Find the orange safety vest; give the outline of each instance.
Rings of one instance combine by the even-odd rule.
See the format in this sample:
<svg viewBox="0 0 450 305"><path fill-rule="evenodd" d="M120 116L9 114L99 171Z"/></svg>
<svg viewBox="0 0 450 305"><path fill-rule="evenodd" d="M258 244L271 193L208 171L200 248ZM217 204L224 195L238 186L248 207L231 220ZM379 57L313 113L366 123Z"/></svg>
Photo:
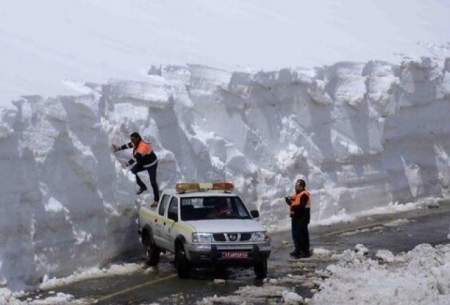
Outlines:
<svg viewBox="0 0 450 305"><path fill-rule="evenodd" d="M133 153L133 154L135 157L137 153L141 154L143 156L148 155L153 151L152 147L150 143L147 143L141 140L138 145L135 149Z"/></svg>
<svg viewBox="0 0 450 305"><path fill-rule="evenodd" d="M307 195L307 202L305 208L311 208L311 194L309 191L305 190L301 192L292 196L291 197L290 214L293 215L294 215L293 207L296 206L300 205L300 200L302 196L303 195Z"/></svg>

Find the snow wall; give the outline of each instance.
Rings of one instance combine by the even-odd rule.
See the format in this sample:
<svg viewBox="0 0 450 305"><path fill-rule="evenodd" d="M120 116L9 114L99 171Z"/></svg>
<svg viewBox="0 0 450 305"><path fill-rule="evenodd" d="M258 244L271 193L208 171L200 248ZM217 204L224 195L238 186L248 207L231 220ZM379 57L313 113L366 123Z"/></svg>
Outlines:
<svg viewBox="0 0 450 305"><path fill-rule="evenodd" d="M176 181L232 180L247 204L260 208L262 222L274 228L288 224L288 213L282 197L291 193L295 178L304 176L313 194L313 221L323 220L342 213L353 214L394 202L405 203L428 197L448 197L450 181L450 59L424 58L406 61L399 66L377 61L362 63L343 62L313 70L287 69L274 72L233 73L197 65L183 66L151 67L147 82L113 81L103 85L86 83L82 89L87 93L81 96L49 98L30 96L15 102L16 110L2 110L0 121L0 283L15 289L36 285L45 275L64 276L80 268L106 263L116 256L139 248L135 219L135 186L133 176L121 167L118 159L128 159L128 153L112 154L109 145L124 143L132 131L138 131L152 143L160 159L158 174L161 188L172 187Z"/></svg>

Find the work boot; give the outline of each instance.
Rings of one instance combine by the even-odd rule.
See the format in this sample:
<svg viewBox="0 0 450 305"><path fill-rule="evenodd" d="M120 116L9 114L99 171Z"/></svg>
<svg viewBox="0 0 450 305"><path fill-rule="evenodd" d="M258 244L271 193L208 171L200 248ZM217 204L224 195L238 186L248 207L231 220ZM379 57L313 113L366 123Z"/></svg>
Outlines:
<svg viewBox="0 0 450 305"><path fill-rule="evenodd" d="M306 252L302 252L298 255L300 259L301 258L307 258L311 257L311 255L310 251Z"/></svg>
<svg viewBox="0 0 450 305"><path fill-rule="evenodd" d="M146 191L148 189L144 188L140 188L136 193L138 195L139 195Z"/></svg>
<svg viewBox="0 0 450 305"><path fill-rule="evenodd" d="M300 254L300 253L296 251L291 251L293 252L289 253L290 256L294 258L299 258Z"/></svg>

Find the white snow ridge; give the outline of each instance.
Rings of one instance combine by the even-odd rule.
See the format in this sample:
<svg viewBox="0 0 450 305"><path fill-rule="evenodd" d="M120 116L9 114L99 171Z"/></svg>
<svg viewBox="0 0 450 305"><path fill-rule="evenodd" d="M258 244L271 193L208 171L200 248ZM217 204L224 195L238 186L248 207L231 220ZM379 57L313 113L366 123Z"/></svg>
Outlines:
<svg viewBox="0 0 450 305"><path fill-rule="evenodd" d="M104 84L85 84L87 95L44 99L38 96L29 96L15 102L15 109L1 110L0 117L0 232L0 278L12 289L38 284L43 277L62 277L82 268L97 266L126 251L139 249L134 214L135 187L132 175L122 169L118 160L129 157L124 153L113 156L110 145L124 143L131 131L138 131L152 143L160 160L158 174L161 188L172 187L179 180L232 180L245 201L260 208L262 222L277 228L288 220L286 207L281 198L291 192L293 179L305 176L314 197L313 222L347 216L397 203L413 202L426 197L442 197L448 194L450 175L450 126L447 121L450 114L450 58L425 58L397 65L376 61L361 63L342 62L313 70L284 69L279 71L253 73L229 72L202 66L169 66L154 70L146 81L114 81Z"/></svg>
<svg viewBox="0 0 450 305"><path fill-rule="evenodd" d="M313 296L310 305L340 305L345 304L350 305L373 304L386 305L391 304L408 305L412 304L429 305L450 305L450 245L440 245L433 247L427 244L422 244L405 254L394 256L389 251L383 250L383 255L386 259L381 263L367 257L355 255L354 251L348 250L341 254L338 263L327 267L330 277L321 284L319 292Z"/></svg>

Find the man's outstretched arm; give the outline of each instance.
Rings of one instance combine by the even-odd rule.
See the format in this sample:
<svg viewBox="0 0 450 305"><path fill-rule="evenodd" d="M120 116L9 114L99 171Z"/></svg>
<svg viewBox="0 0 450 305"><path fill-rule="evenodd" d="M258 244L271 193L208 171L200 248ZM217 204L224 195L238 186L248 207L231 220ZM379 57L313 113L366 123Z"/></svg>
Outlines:
<svg viewBox="0 0 450 305"><path fill-rule="evenodd" d="M118 146L114 144L112 145L113 149L114 153L115 152L131 148L133 147L133 145L130 141L129 143L121 145L122 146Z"/></svg>

